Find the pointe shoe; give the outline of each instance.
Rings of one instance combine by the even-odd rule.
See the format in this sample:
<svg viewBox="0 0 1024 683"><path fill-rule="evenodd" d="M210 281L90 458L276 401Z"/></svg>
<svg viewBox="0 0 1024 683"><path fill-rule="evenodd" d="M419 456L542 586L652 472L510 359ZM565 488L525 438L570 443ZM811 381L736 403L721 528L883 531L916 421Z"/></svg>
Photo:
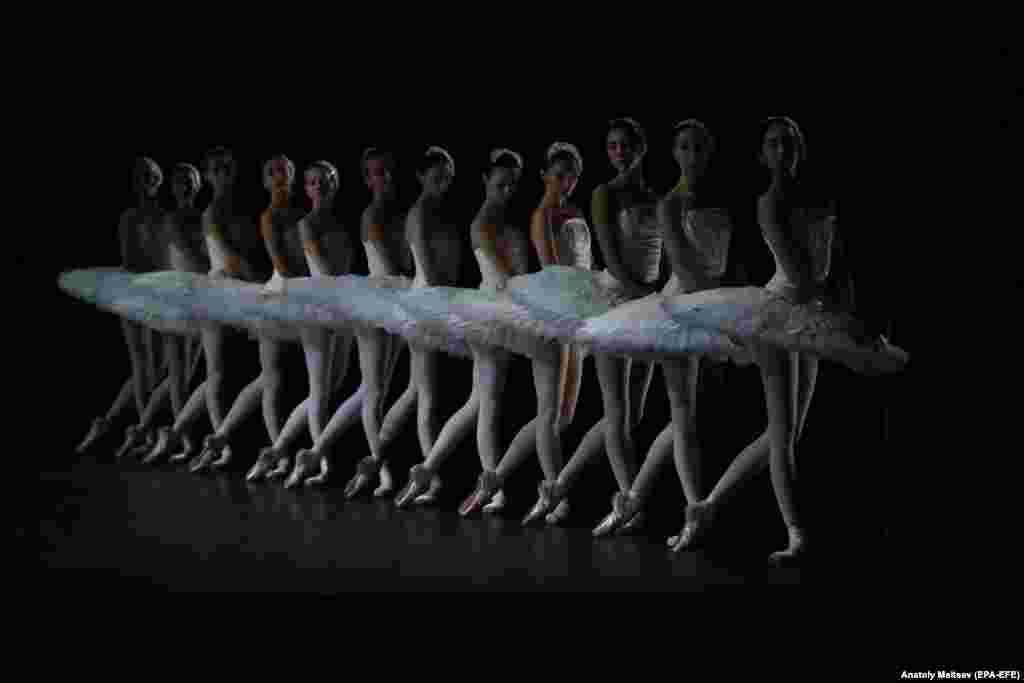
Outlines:
<svg viewBox="0 0 1024 683"><path fill-rule="evenodd" d="M490 502L483 506L483 512L492 514L500 512L505 506L506 502L506 498L503 490L499 489L493 496Z"/></svg>
<svg viewBox="0 0 1024 683"><path fill-rule="evenodd" d="M397 508L405 508L415 499L423 493L427 491L436 477L433 473L422 464L416 464L410 470L409 477L407 483L397 495L395 499L395 504Z"/></svg>
<svg viewBox="0 0 1024 683"><path fill-rule="evenodd" d="M486 470L479 475L477 486L473 493L462 502L459 507L459 514L464 517L468 516L476 512L489 503L498 490L500 484L498 476L496 472L492 470Z"/></svg>
<svg viewBox="0 0 1024 683"><path fill-rule="evenodd" d="M635 518L640 515L640 504L638 499L632 492L624 493L620 491L615 494L612 499L612 511L592 531L593 537L601 537L617 533L623 529L628 524L634 523Z"/></svg>
<svg viewBox="0 0 1024 683"><path fill-rule="evenodd" d="M181 441L182 451L172 455L169 459L169 462L173 463L177 463L185 461L192 457L195 452L195 447L191 439L187 436L182 436Z"/></svg>
<svg viewBox="0 0 1024 683"><path fill-rule="evenodd" d="M179 445L181 440L179 436L169 427L162 427L158 429L158 435L155 447L143 458L142 462L146 464L151 464L162 458Z"/></svg>
<svg viewBox="0 0 1024 683"><path fill-rule="evenodd" d="M382 461L372 456L366 456L357 464L357 472L349 481L346 486L344 494L347 499L353 498L363 491L369 484L374 476L380 472L382 465Z"/></svg>
<svg viewBox="0 0 1024 683"><path fill-rule="evenodd" d="M393 493L394 487L393 478L388 467L387 462L382 462L378 474L380 482L378 486L373 492L373 497L383 497Z"/></svg>
<svg viewBox="0 0 1024 683"><path fill-rule="evenodd" d="M713 521L715 513L714 504L708 501L703 501L687 505L685 515L685 523L679 534L669 538L667 542L673 552L677 552L694 546L705 536Z"/></svg>
<svg viewBox="0 0 1024 683"><path fill-rule="evenodd" d="M219 456L209 465L214 469L221 469L227 466L231 462L233 453L231 448L229 445L225 444L220 450Z"/></svg>
<svg viewBox="0 0 1024 683"><path fill-rule="evenodd" d="M216 434L211 434L205 438L203 448L199 456L193 459L189 466L189 471L195 473L211 467L213 463L221 458L222 451L226 448L226 439Z"/></svg>
<svg viewBox="0 0 1024 683"><path fill-rule="evenodd" d="M294 467L290 475L284 484L285 488L292 488L304 480L306 476L318 468L320 461L320 457L318 453L312 450L306 449L300 449L296 455Z"/></svg>
<svg viewBox="0 0 1024 683"><path fill-rule="evenodd" d="M553 511L549 513L545 516L545 520L548 525L558 525L564 522L568 517L570 512L570 508L568 500L564 498L556 505Z"/></svg>
<svg viewBox="0 0 1024 683"><path fill-rule="evenodd" d="M795 565L806 558L806 543L805 532L802 528L795 526L787 526L788 535L789 541L788 546L785 550L772 553L769 558L769 562L773 565L778 567Z"/></svg>
<svg viewBox="0 0 1024 683"><path fill-rule="evenodd" d="M128 456L134 459L138 459L147 455L156 445L156 440L153 432L149 431L144 433L143 441L129 451Z"/></svg>
<svg viewBox="0 0 1024 683"><path fill-rule="evenodd" d="M330 471L329 461L325 455L321 455L319 461L319 473L307 478L304 482L305 486L310 487L323 485L327 481Z"/></svg>
<svg viewBox="0 0 1024 683"><path fill-rule="evenodd" d="M283 478L288 477L291 469L291 460L286 454L280 453L276 453L274 457L273 466L266 472L265 476L266 480L271 481Z"/></svg>
<svg viewBox="0 0 1024 683"><path fill-rule="evenodd" d="M427 491L415 497L413 502L418 505L430 505L436 502L442 487L441 479L435 474L430 481Z"/></svg>
<svg viewBox="0 0 1024 683"><path fill-rule="evenodd" d="M110 431L111 427L111 422L103 417L98 417L92 421L89 431L80 444L76 447L76 453L80 455L85 452Z"/></svg>
<svg viewBox="0 0 1024 683"><path fill-rule="evenodd" d="M192 473L196 473L208 469L210 465L218 456L217 452L208 448L204 448L201 453L190 461L188 469Z"/></svg>
<svg viewBox="0 0 1024 683"><path fill-rule="evenodd" d="M122 445L116 453L115 458L119 460L123 458L143 442L143 435L137 425L130 425L125 432L125 439Z"/></svg>
<svg viewBox="0 0 1024 683"><path fill-rule="evenodd" d="M252 482L257 481L265 477L267 473L276 467L280 455L271 447L263 447L259 453L257 460L247 473L246 477L246 481Z"/></svg>
<svg viewBox="0 0 1024 683"><path fill-rule="evenodd" d="M538 500L530 511L522 520L522 525L526 526L546 517L550 512L554 510L562 498L563 492L556 481L550 481L544 480L538 486Z"/></svg>

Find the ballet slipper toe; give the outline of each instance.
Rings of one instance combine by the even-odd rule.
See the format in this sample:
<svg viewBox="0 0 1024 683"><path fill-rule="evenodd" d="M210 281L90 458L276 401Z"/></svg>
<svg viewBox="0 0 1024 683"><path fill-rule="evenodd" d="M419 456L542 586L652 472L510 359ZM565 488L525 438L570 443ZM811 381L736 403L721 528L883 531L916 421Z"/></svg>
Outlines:
<svg viewBox="0 0 1024 683"><path fill-rule="evenodd" d="M104 418L95 418L92 423L89 431L80 444L76 447L76 453L81 455L94 445L97 441L109 431L110 427L109 421Z"/></svg>
<svg viewBox="0 0 1024 683"><path fill-rule="evenodd" d="M619 529L618 534L622 535L630 533L637 530L641 526L645 520L645 515L643 511L639 511L634 514L632 518L628 521Z"/></svg>
<svg viewBox="0 0 1024 683"><path fill-rule="evenodd" d="M569 505L567 500L563 499L558 504L552 512L546 515L545 520L548 525L558 525L564 522L568 518L569 512Z"/></svg>
<svg viewBox="0 0 1024 683"><path fill-rule="evenodd" d="M215 469L220 469L226 467L231 462L232 456L232 451L230 446L224 446L221 450L219 456L211 463L211 467Z"/></svg>
<svg viewBox="0 0 1024 683"><path fill-rule="evenodd" d="M257 481L263 477L266 471L266 466L264 465L258 460L250 469L247 473L246 478L246 482L253 482Z"/></svg>
<svg viewBox="0 0 1024 683"><path fill-rule="evenodd" d="M789 539L788 547L785 550L773 552L769 557L769 563L776 567L786 567L799 565L806 560L807 551L806 548L806 540L803 529L793 526L787 527Z"/></svg>
<svg viewBox="0 0 1024 683"><path fill-rule="evenodd" d="M214 452L207 449L205 449L202 453L191 461L189 465L189 471L193 473L199 472L208 468L213 459L216 457Z"/></svg>
<svg viewBox="0 0 1024 683"><path fill-rule="evenodd" d="M426 492L419 495L414 498L413 503L419 505L431 505L437 502L441 488L441 484L440 479L435 476L431 481L429 486Z"/></svg>
<svg viewBox="0 0 1024 683"><path fill-rule="evenodd" d="M296 463L291 473L287 478L284 484L284 488L288 489L293 488L301 482L306 472L306 467L300 463Z"/></svg>
<svg viewBox="0 0 1024 683"><path fill-rule="evenodd" d="M361 474L355 474L347 483L344 492L345 498L350 499L356 497L365 487L368 483L368 477Z"/></svg>
<svg viewBox="0 0 1024 683"><path fill-rule="evenodd" d="M362 458L358 464L356 473L348 482L345 489L345 496L350 499L360 494L369 485L371 478L377 475L381 467L381 463L370 456Z"/></svg>
<svg viewBox="0 0 1024 683"><path fill-rule="evenodd" d="M306 479L304 485L308 487L320 486L326 483L329 475L329 467L326 458L320 458L320 473Z"/></svg>
<svg viewBox="0 0 1024 683"><path fill-rule="evenodd" d="M158 436L156 445L143 460L142 462L146 464L152 464L165 456L174 447L176 440L173 431L167 427L163 427L158 430Z"/></svg>
<svg viewBox="0 0 1024 683"><path fill-rule="evenodd" d="M115 458L119 460L123 458L137 446L141 440L141 434L136 426L131 426L126 429L125 435L125 439L121 446L115 454Z"/></svg>
<svg viewBox="0 0 1024 683"><path fill-rule="evenodd" d="M522 526L527 526L543 518L556 507L561 498L557 483L553 481L542 481L538 487L538 500L530 511L522 521Z"/></svg>
<svg viewBox="0 0 1024 683"><path fill-rule="evenodd" d="M288 477L291 470L291 463L287 457L279 457L265 476L267 480L274 480Z"/></svg>
<svg viewBox="0 0 1024 683"><path fill-rule="evenodd" d="M407 506L427 490L432 478L431 472L421 464L413 466L410 470L409 477L407 482L396 497L395 502L396 507L403 508Z"/></svg>
<svg viewBox="0 0 1024 683"><path fill-rule="evenodd" d="M471 515L487 505L492 499L498 489L498 477L496 472L492 471L485 471L479 476L476 488L473 493L462 502L459 507L459 514L464 517Z"/></svg>
<svg viewBox="0 0 1024 683"><path fill-rule="evenodd" d="M602 537L617 533L628 523L632 521L639 513L639 507L635 497L618 491L612 498L612 510L592 532L594 537Z"/></svg>
<svg viewBox="0 0 1024 683"><path fill-rule="evenodd" d="M672 544L672 552L678 552L694 546L703 539L713 520L715 510L712 504L705 502L689 504L686 509L686 521L678 536L674 537L676 543Z"/></svg>
<svg viewBox="0 0 1024 683"><path fill-rule="evenodd" d="M501 511L505 506L506 501L505 496L502 490L500 490L495 493L490 502L484 505L482 509L484 513L496 513Z"/></svg>

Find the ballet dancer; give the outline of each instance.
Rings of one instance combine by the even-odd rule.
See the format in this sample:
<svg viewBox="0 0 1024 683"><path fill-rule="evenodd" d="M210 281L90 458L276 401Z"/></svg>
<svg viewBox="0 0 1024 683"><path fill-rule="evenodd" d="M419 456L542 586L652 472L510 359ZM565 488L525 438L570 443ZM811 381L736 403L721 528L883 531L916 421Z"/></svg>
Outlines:
<svg viewBox="0 0 1024 683"><path fill-rule="evenodd" d="M323 481L329 472L330 462L327 455L331 446L361 418L370 453L358 463L357 472L346 485L345 495L350 498L362 491L374 477L379 477L379 484L373 492L373 496L383 496L393 491L393 481L389 468L379 454L388 443L381 431L383 408L398 357L405 344L403 340L369 324L353 324L355 333L361 372L361 383L357 391L337 409L326 427L310 449L298 451L297 459L313 462L319 460L321 475L305 480L312 485ZM373 198L361 216L361 238L371 278L389 279L394 277L408 286L413 267L412 256L405 234L406 215L398 206L394 181L395 163L391 153L381 148L371 147L364 151L361 160L362 177ZM402 405L398 412L407 413L415 406L415 394L406 393L395 406Z"/></svg>
<svg viewBox="0 0 1024 683"><path fill-rule="evenodd" d="M658 218L663 239L672 269L672 276L657 298L719 287L725 270L731 231L729 224L709 219L699 191L716 142L708 129L700 120L688 119L675 125L672 153L680 169L680 176L676 185L658 204ZM630 488L625 492L619 491L613 497L612 510L593 531L596 537L633 529L640 523L643 505L652 490L656 475L669 457L673 457L686 502L697 502L702 498L699 475L700 451L696 436L696 400L701 358L697 354L660 361L671 410L671 421L656 438Z"/></svg>
<svg viewBox="0 0 1024 683"><path fill-rule="evenodd" d="M468 435L476 420L478 453L484 470L493 470L497 465L499 456L501 396L504 388L510 353L502 348L471 344L474 363L473 386L469 399L446 423L424 462L411 468L407 484L396 497L396 506L404 507L413 502L424 504L436 501L437 487L430 487L431 482L438 480L438 468ZM524 231L508 224L506 213L508 203L515 192L523 169L522 157L515 152L505 148L492 151L489 165L483 175L485 199L471 226L471 240L482 278L480 290L503 291L509 277L527 273L528 244Z"/></svg>
<svg viewBox="0 0 1024 683"><path fill-rule="evenodd" d="M265 473L270 479L287 472L289 448L307 424L313 443L317 443L322 434L330 397L347 375L353 334L349 329L332 330L312 326L299 328L309 379L310 394L292 411L276 442L261 451L259 458L247 476L248 481L256 480ZM318 161L308 167L304 175L305 192L312 204L312 209L297 225L311 278L329 278L347 274L352 268L353 246L347 233L333 215L334 199L340 187L340 176L335 166L328 161ZM297 457L294 471L286 482L287 488L296 485L306 473L319 463L319 458L312 463ZM324 480L326 469L309 480L314 483Z"/></svg>

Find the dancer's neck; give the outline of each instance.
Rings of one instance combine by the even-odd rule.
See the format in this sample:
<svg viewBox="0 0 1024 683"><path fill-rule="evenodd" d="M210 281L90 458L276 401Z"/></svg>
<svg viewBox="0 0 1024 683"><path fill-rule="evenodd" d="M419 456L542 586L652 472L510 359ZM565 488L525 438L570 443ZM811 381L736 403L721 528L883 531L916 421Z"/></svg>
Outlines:
<svg viewBox="0 0 1024 683"><path fill-rule="evenodd" d="M290 203L291 193L289 189L277 187L271 190L271 198L270 209L276 209L287 208Z"/></svg>
<svg viewBox="0 0 1024 683"><path fill-rule="evenodd" d="M565 195L556 189L549 187L547 187L541 201L540 208L544 209L553 208L561 208L565 206L567 201Z"/></svg>
<svg viewBox="0 0 1024 683"><path fill-rule="evenodd" d="M641 188L645 186L642 164L638 161L620 174L617 179L619 184L626 187L630 187Z"/></svg>
<svg viewBox="0 0 1024 683"><path fill-rule="evenodd" d="M774 168L771 172L771 183L769 188L769 192L775 194L781 194L790 189L795 185L796 181L795 174L789 170L781 168Z"/></svg>
<svg viewBox="0 0 1024 683"><path fill-rule="evenodd" d="M144 211L149 211L157 209L159 205L159 203L156 197L147 195L143 193L139 193L137 200L138 208Z"/></svg>

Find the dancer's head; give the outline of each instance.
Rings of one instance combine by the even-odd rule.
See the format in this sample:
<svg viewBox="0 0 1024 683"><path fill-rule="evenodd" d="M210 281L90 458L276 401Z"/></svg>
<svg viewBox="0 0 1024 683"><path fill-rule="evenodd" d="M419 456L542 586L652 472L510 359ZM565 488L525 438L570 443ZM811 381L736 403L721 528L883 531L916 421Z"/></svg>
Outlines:
<svg viewBox="0 0 1024 683"><path fill-rule="evenodd" d="M272 192L277 191L285 191L290 190L294 181L295 173L295 164L283 154L276 154L265 162L263 168L263 179L265 189Z"/></svg>
<svg viewBox="0 0 1024 683"><path fill-rule="evenodd" d="M148 198L155 198L163 181L163 174L158 164L152 159L148 157L141 157L136 160L133 170L133 182L136 193Z"/></svg>
<svg viewBox="0 0 1024 683"><path fill-rule="evenodd" d="M235 180L237 172L237 165L232 152L224 147L217 147L207 153L204 159L203 168L205 178L213 189L215 194L219 194L229 188Z"/></svg>
<svg viewBox="0 0 1024 683"><path fill-rule="evenodd" d="M564 142L555 142L548 149L545 155L545 165L541 175L548 190L557 192L561 197L569 197L575 189L583 170L583 160L578 150L574 145Z"/></svg>
<svg viewBox="0 0 1024 683"><path fill-rule="evenodd" d="M319 160L309 165L304 174L304 184L306 195L314 205L318 205L322 202L332 199L340 187L340 176L335 166L326 160Z"/></svg>
<svg viewBox="0 0 1024 683"><path fill-rule="evenodd" d="M675 124L674 129L672 152L683 176L690 180L694 180L702 176L713 153L715 145L714 139L706 125L695 119L688 119Z"/></svg>
<svg viewBox="0 0 1024 683"><path fill-rule="evenodd" d="M795 121L786 116L770 117L761 124L761 143L760 158L762 163L772 171L783 170L794 176L798 165L806 159L807 155L806 143L803 135Z"/></svg>
<svg viewBox="0 0 1024 683"><path fill-rule="evenodd" d="M519 154L507 148L494 149L490 154L489 165L483 175L483 179L488 199L504 202L508 201L515 192L523 169L523 160Z"/></svg>
<svg viewBox="0 0 1024 683"><path fill-rule="evenodd" d="M201 187L201 178L199 170L192 164L184 162L180 162L174 165L172 176L172 191L179 206L187 206L193 202Z"/></svg>
<svg viewBox="0 0 1024 683"><path fill-rule="evenodd" d="M421 159L417 169L417 176L421 183L424 193L436 196L444 194L449 188L454 178L455 173L454 160L448 152L439 146L430 146Z"/></svg>
<svg viewBox="0 0 1024 683"><path fill-rule="evenodd" d="M367 186L375 195L384 196L391 194L394 189L393 175L394 167L393 157L388 151L375 147L368 147L361 156L361 172L363 179Z"/></svg>
<svg viewBox="0 0 1024 683"><path fill-rule="evenodd" d="M624 117L609 120L606 142L608 158L616 170L621 173L628 170L641 161L647 150L646 135L641 125L632 118Z"/></svg>

